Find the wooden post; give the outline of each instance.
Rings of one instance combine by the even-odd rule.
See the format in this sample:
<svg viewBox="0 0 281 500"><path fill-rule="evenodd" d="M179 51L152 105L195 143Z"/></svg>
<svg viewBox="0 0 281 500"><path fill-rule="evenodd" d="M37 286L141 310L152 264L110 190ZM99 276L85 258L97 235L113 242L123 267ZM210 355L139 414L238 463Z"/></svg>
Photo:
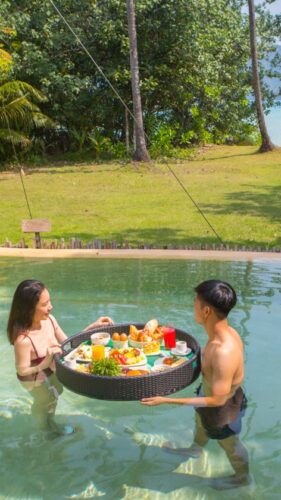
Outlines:
<svg viewBox="0 0 281 500"><path fill-rule="evenodd" d="M35 248L40 249L41 247L41 241L40 234L39 232L35 232Z"/></svg>

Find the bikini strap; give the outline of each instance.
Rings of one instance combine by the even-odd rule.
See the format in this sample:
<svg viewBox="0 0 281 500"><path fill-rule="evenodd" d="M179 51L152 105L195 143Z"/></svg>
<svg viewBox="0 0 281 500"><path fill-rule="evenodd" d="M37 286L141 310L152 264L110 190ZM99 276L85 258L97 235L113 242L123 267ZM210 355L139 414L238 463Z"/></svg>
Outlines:
<svg viewBox="0 0 281 500"><path fill-rule="evenodd" d="M29 339L32 345L32 346L37 358L39 358L38 352L35 346L33 341L32 340L29 336L30 335L26 334L22 333L22 334L24 337Z"/></svg>

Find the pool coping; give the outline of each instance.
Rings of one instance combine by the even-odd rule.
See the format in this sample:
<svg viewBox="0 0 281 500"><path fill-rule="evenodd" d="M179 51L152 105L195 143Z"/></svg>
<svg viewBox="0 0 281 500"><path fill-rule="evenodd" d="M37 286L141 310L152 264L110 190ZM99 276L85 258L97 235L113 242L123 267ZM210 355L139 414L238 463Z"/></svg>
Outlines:
<svg viewBox="0 0 281 500"><path fill-rule="evenodd" d="M171 249L164 250L158 249L50 249L10 248L0 247L0 257L44 258L86 258L129 259L141 259L192 260L225 260L248 261L260 260L281 261L281 253L273 252L234 251L226 250L179 250Z"/></svg>

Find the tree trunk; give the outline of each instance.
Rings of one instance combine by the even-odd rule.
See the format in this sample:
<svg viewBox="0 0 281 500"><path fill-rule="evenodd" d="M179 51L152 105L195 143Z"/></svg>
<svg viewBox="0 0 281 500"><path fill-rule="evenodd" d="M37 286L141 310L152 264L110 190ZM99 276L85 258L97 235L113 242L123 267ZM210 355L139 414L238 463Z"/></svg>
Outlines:
<svg viewBox="0 0 281 500"><path fill-rule="evenodd" d="M128 31L129 35L130 51L131 80L132 84L133 106L135 122L136 146L133 157L137 161L150 161L150 159L146 146L144 130L143 125L143 121L140 89L139 80L139 70L138 59L137 40L135 14L135 7L134 0L127 0Z"/></svg>
<svg viewBox="0 0 281 500"><path fill-rule="evenodd" d="M251 53L252 67L252 76L253 86L255 98L255 103L257 115L258 123L262 139L262 143L260 148L260 152L272 151L275 147L271 141L268 133L265 121L262 103L261 88L260 83L258 63L258 59L256 39L256 32L255 9L254 0L248 0L249 16L250 40Z"/></svg>
<svg viewBox="0 0 281 500"><path fill-rule="evenodd" d="M126 151L128 155L130 152L130 148L129 131L129 122L128 111L126 107L125 110L125 137Z"/></svg>

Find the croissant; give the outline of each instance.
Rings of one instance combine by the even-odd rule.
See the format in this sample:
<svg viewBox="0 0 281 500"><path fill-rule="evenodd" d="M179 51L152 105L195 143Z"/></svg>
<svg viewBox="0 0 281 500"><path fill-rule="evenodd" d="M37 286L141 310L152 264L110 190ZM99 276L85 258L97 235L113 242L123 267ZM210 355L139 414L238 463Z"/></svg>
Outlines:
<svg viewBox="0 0 281 500"><path fill-rule="evenodd" d="M157 329L158 325L158 321L155 319L151 319L153 320L148 321L145 326L143 330L144 330L144 332L152 336L156 329Z"/></svg>

